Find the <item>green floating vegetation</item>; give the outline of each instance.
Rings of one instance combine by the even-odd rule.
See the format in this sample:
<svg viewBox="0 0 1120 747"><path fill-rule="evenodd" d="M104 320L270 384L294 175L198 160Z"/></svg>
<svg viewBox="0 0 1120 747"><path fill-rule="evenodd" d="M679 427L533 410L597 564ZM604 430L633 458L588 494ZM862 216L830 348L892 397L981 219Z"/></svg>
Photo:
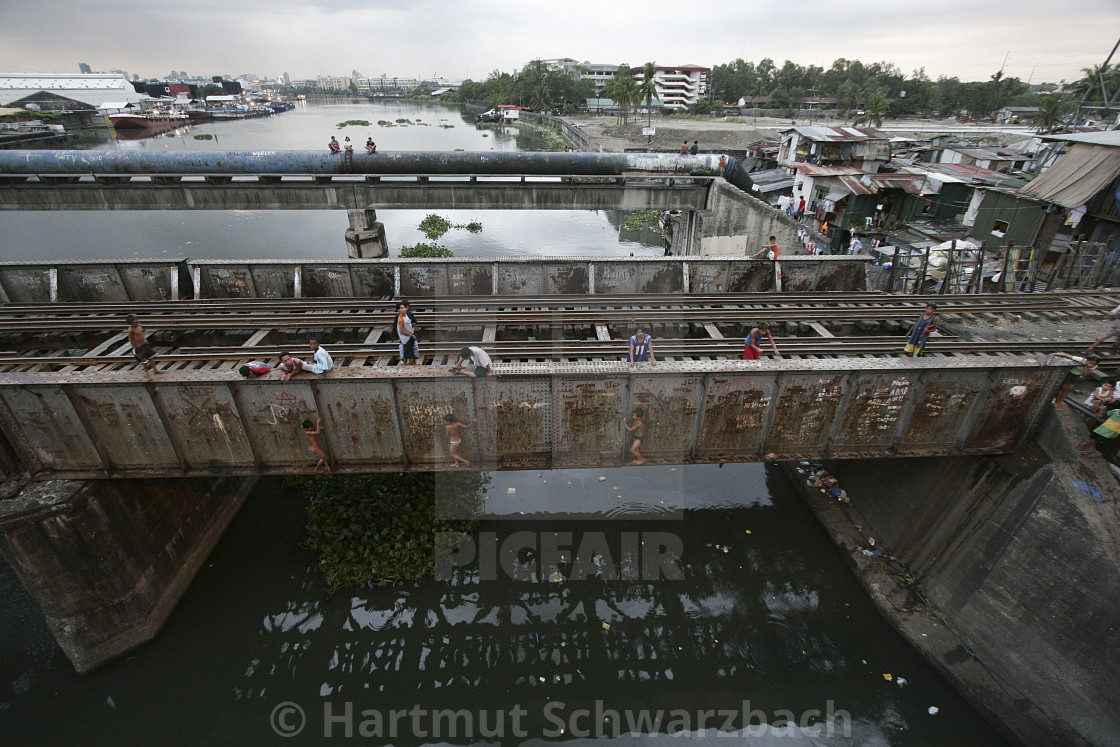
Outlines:
<svg viewBox="0 0 1120 747"><path fill-rule="evenodd" d="M419 228L426 237L432 240L438 239L451 229L452 225L448 220L436 214L429 214L419 223Z"/></svg>
<svg viewBox="0 0 1120 747"><path fill-rule="evenodd" d="M364 120L349 120L337 123L337 128L342 129L348 126L362 127L366 127L370 126L371 122Z"/></svg>
<svg viewBox="0 0 1120 747"><path fill-rule="evenodd" d="M405 246L400 249L400 258L449 258L454 255L447 247L433 243L425 243L421 242L412 246Z"/></svg>
<svg viewBox="0 0 1120 747"><path fill-rule="evenodd" d="M311 503L308 509L306 546L317 555L317 567L333 592L346 587L403 582L418 582L434 573L438 558L447 558L476 527L484 501L483 490L491 482L487 473L465 472L449 473L420 473L373 475L325 475L290 478L287 484L310 493Z"/></svg>
<svg viewBox="0 0 1120 747"><path fill-rule="evenodd" d="M444 124L440 124L439 127L445 129L453 129L455 125Z"/></svg>
<svg viewBox="0 0 1120 747"><path fill-rule="evenodd" d="M412 124L411 120L410 120L406 118L398 118L395 120L397 124L407 125Z"/></svg>
<svg viewBox="0 0 1120 747"><path fill-rule="evenodd" d="M164 134L164 136L169 138L173 138L177 137L177 133L171 132L169 132Z"/></svg>
<svg viewBox="0 0 1120 747"><path fill-rule="evenodd" d="M639 212L629 214L625 217L624 221L627 228L632 231L639 231L645 224L652 223L656 223L660 217L660 211L656 210L644 210Z"/></svg>
<svg viewBox="0 0 1120 747"><path fill-rule="evenodd" d="M382 127L395 127L396 125L390 121L384 120L378 120L377 124Z"/></svg>
<svg viewBox="0 0 1120 747"><path fill-rule="evenodd" d="M464 224L453 224L448 220L437 214L429 214L418 225L419 230L430 240L437 240L453 228L459 230L466 230L474 235L481 232L483 227L480 222L474 221Z"/></svg>
<svg viewBox="0 0 1120 747"><path fill-rule="evenodd" d="M214 135L210 134L197 134L192 137L196 140L212 140Z"/></svg>

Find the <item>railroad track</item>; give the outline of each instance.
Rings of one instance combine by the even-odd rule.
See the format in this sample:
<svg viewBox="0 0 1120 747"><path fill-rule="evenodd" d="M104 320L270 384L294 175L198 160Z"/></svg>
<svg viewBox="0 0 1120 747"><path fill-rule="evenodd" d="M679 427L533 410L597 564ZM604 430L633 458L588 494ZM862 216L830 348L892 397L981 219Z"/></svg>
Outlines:
<svg viewBox="0 0 1120 747"><path fill-rule="evenodd" d="M1100 315L1120 303L1120 293L1096 292L1054 294L998 294L986 296L895 296L878 293L840 294L756 294L697 296L666 295L550 297L478 297L422 299L413 302L423 328L442 331L471 327L501 326L536 327L615 325L729 324L821 321L842 322L909 320L928 303L939 303L944 321L982 314L1049 315L1054 321ZM111 331L122 327L124 315L136 313L154 330L329 329L386 327L393 322L392 301L382 300L326 299L256 299L134 303L9 304L0 307L0 332Z"/></svg>
<svg viewBox="0 0 1120 747"><path fill-rule="evenodd" d="M538 341L496 341L484 343L485 348L498 363L620 361L626 356L626 340ZM901 357L905 336L892 337L816 338L777 338L778 347L786 359L877 358ZM13 373L136 369L138 365L125 342L114 351L92 356L84 355L44 354L31 350L22 354L0 351L0 374ZM1092 341L1080 340L1064 342L978 342L946 337L931 341L924 357L935 358L971 356L1045 356L1051 353L1084 350ZM275 360L278 352L274 347L205 347L157 348L159 364L171 370L197 370L234 368L240 363L253 359ZM657 339L654 350L660 361L696 362L741 359L743 343L737 339ZM394 341L369 345L331 345L329 349L337 366L392 365L397 362L397 346ZM456 360L463 341L423 342L421 349L423 363L429 365L448 365ZM1103 366L1120 366L1120 356L1105 356Z"/></svg>

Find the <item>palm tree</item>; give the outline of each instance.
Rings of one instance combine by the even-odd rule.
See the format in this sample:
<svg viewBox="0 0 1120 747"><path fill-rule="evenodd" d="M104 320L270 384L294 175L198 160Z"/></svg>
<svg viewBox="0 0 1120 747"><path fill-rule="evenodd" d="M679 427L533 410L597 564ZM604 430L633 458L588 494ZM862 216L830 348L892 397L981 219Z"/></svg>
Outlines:
<svg viewBox="0 0 1120 747"><path fill-rule="evenodd" d="M1043 101L1041 106L1030 122L1035 131L1040 133L1054 130L1062 124L1065 118L1063 101L1058 96L1049 96Z"/></svg>
<svg viewBox="0 0 1120 747"><path fill-rule="evenodd" d="M887 108L887 102L885 97L880 90L876 90L869 93L866 106L864 113L858 116L853 121L853 126L857 127L863 124L872 123L877 128L882 126L883 117Z"/></svg>
<svg viewBox="0 0 1120 747"><path fill-rule="evenodd" d="M1102 79L1108 85L1113 77L1120 71L1117 67L1107 64L1103 65L1095 65L1082 69L1084 77L1070 85L1071 90L1082 97L1083 101L1092 100L1092 94L1100 88ZM1102 90L1102 99L1106 94Z"/></svg>
<svg viewBox="0 0 1120 747"><path fill-rule="evenodd" d="M655 80L656 68L654 62L647 62L644 67L643 72L643 78L638 91L640 98L644 98L647 109L647 126L651 126L651 109L652 101L657 93Z"/></svg>
<svg viewBox="0 0 1120 747"><path fill-rule="evenodd" d="M630 66L624 64L619 67L614 78L603 91L620 109L621 124L625 124L630 106L640 101L639 87L632 74Z"/></svg>

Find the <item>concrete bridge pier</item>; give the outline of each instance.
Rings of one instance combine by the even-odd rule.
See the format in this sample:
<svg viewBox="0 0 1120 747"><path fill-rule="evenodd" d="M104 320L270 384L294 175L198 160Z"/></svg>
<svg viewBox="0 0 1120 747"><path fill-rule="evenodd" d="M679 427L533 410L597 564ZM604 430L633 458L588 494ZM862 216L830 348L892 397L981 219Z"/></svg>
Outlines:
<svg viewBox="0 0 1120 747"><path fill-rule="evenodd" d="M372 207L363 209L347 211L350 225L345 234L349 257L357 259L370 259L383 258L388 256L387 244L384 225L376 219L376 212Z"/></svg>
<svg viewBox="0 0 1120 747"><path fill-rule="evenodd" d="M57 480L30 484L14 497L0 499L0 550L44 613L49 628L77 671L84 674L125 654L155 637L257 480L254 476L165 480Z"/></svg>

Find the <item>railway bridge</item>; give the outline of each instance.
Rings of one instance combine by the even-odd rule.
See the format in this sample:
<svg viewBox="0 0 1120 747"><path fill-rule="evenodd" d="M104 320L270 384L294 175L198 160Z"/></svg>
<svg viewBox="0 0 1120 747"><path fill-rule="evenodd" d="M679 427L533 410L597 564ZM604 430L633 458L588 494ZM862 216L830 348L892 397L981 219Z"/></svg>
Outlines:
<svg viewBox="0 0 1120 747"><path fill-rule="evenodd" d="M1007 453L1029 437L1065 372L1049 353L1090 343L986 342L955 337L952 320L968 314L1100 314L1120 299L1108 292L953 297L945 310L943 332L920 360L901 357L904 335L929 298L861 292L714 293L426 295L415 298L423 366L398 366L391 299L343 297L8 303L0 307L0 458L5 473L52 479L304 473L310 466L300 423L322 416L333 469L340 472L441 470L451 466L441 424L446 413L480 421L464 450L478 469L511 469L622 465L628 442L621 420L638 406L645 410L650 434L643 449L653 462L673 463ZM274 362L281 349L303 354L314 337L334 356L335 367L325 375L244 380L236 369L251 358ZM126 313L140 314L166 373L146 382L123 332ZM494 378L467 380L450 372L461 345L481 345L495 359ZM742 336L762 321L774 328L781 357L741 361ZM624 362L628 338L639 325L653 335L657 364L631 367Z"/></svg>

